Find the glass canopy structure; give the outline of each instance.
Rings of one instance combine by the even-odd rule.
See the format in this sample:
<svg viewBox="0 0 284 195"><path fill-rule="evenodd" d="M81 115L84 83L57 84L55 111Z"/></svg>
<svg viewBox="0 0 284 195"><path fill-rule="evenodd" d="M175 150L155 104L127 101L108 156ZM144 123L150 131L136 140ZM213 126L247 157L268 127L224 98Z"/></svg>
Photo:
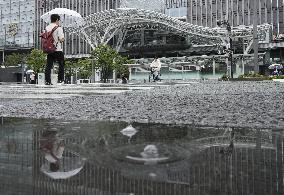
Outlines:
<svg viewBox="0 0 284 195"><path fill-rule="evenodd" d="M155 11L142 9L130 8L124 8L107 10L84 17L85 23L79 26L66 29L71 33L76 34L85 40L93 48L100 44L106 44L110 42L114 36L117 36L116 49L119 50L129 31L137 30L138 31L149 29L165 30L166 31L175 32L187 38L192 45L216 45L221 49L228 44L228 36L235 38L247 38L249 41L248 48L252 46L252 41L253 27L244 27L233 28L231 34L229 35L226 29L218 28L209 28L191 24ZM269 33L270 25L268 24L258 25L258 37L260 42L269 42ZM125 1L125 5L129 4L130 6L132 1Z"/></svg>

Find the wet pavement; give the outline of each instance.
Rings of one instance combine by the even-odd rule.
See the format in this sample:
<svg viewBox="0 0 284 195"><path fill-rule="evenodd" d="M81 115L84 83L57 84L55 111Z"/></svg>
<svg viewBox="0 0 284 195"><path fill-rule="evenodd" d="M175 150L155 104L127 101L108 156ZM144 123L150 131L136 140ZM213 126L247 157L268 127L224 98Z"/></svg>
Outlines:
<svg viewBox="0 0 284 195"><path fill-rule="evenodd" d="M93 84L73 85L54 85L50 86L44 85L38 85L16 84L8 84L4 85L0 85L0 98L3 99L55 99L73 97L85 96L92 95L103 95L123 93L123 92L128 91L146 89L151 89L151 86L134 86L112 85Z"/></svg>
<svg viewBox="0 0 284 195"><path fill-rule="evenodd" d="M61 86L43 87L25 86L19 85L11 86L0 85L0 112L2 116L37 118L48 118L74 120L102 120L150 123L177 124L188 124L192 125L228 127L249 127L282 129L284 126L284 105L283 101L284 97L284 83L270 81L264 82L226 82L210 81L186 82L167 82L146 84L142 83L135 83L131 85L118 85L114 84L104 85L89 85L73 86L65 85Z"/></svg>
<svg viewBox="0 0 284 195"><path fill-rule="evenodd" d="M8 84L0 85L0 194L7 195L19 194L24 195L132 195L240 195L284 195L283 167L284 123L284 83L276 82L229 82L207 81L181 81L179 82L143 83L136 82L128 85L110 84L41 86Z"/></svg>
<svg viewBox="0 0 284 195"><path fill-rule="evenodd" d="M13 194L30 195L80 195L137 195L186 195L190 194L209 195L226 195L230 194L257 195L282 195L284 191L283 178L283 146L284 142L283 131L277 131L272 129L199 127L188 125L149 124L101 121L71 121L67 120L4 118L0 126L0 194L7 195ZM53 155L49 152L48 147L52 150Z"/></svg>

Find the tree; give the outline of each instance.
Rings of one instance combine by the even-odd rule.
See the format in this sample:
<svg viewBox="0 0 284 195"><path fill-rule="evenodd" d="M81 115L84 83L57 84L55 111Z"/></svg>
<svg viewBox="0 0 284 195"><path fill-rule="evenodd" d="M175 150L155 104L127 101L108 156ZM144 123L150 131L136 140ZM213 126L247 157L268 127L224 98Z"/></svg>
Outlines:
<svg viewBox="0 0 284 195"><path fill-rule="evenodd" d="M116 70L117 64L115 61L115 59L119 56L118 52L111 47L107 45L100 45L94 49L91 54L91 55L94 60L94 67L102 69L101 70L103 83L104 81L104 84L112 73L115 68Z"/></svg>
<svg viewBox="0 0 284 195"><path fill-rule="evenodd" d="M46 54L44 54L42 50L35 49L34 48L28 56L27 59L27 63L29 66L29 68L33 70L37 73L42 72L45 64L46 64Z"/></svg>
<svg viewBox="0 0 284 195"><path fill-rule="evenodd" d="M115 61L115 69L117 74L121 77L121 75L126 75L124 76L129 77L129 71L128 67L123 64L128 64L135 63L131 60L130 60L126 57L124 57L120 55L119 55L115 58L114 63Z"/></svg>
<svg viewBox="0 0 284 195"><path fill-rule="evenodd" d="M91 66L92 64L90 59L79 59L77 63L77 65L79 69L79 73L82 78L89 78L92 74L92 68Z"/></svg>
<svg viewBox="0 0 284 195"><path fill-rule="evenodd" d="M5 60L4 65L6 67L11 66L15 66L19 64L21 64L25 62L25 56L23 54L13 53L12 54L5 56Z"/></svg>
<svg viewBox="0 0 284 195"><path fill-rule="evenodd" d="M111 47L107 45L99 45L99 46L95 48L96 49L92 51L91 55L94 60L94 67L99 68L101 69L102 75L102 81L105 82L109 77L109 76L113 74L113 70L116 70L117 74L122 75L123 73L126 77L127 76L129 75L128 68L123 64L128 64L133 62L127 59L127 58L120 55L116 50Z"/></svg>
<svg viewBox="0 0 284 195"><path fill-rule="evenodd" d="M65 59L65 76L67 77L71 77L73 74L74 76L75 70L77 67L77 60L71 59Z"/></svg>

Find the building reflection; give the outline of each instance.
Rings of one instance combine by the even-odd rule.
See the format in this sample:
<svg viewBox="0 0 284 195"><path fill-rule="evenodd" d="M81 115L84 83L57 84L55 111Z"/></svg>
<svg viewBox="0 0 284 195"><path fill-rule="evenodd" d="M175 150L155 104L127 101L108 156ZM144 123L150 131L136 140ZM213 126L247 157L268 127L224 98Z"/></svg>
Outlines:
<svg viewBox="0 0 284 195"><path fill-rule="evenodd" d="M179 132L170 131L171 127L156 126L161 130L151 131L150 141L144 130L148 126L136 124L132 126L138 130L129 144L127 136L122 135L119 131L112 134L105 135L104 138L92 138L86 141L86 137L74 137L64 138L65 149L63 156L69 163L68 167L78 164L78 155L82 159L86 158L80 171L66 179L54 179L44 174L41 170L46 160L40 149L40 140L42 132L35 129L33 133L33 139L24 139L20 137L5 134L1 130L0 147L1 156L0 183L0 194L7 192L33 195L91 194L122 194L161 195L208 194L212 195L245 194L270 195L283 194L283 134L269 131L237 131L234 137L223 134L211 136L202 134L196 139L188 138L198 131L187 133L189 129L181 128ZM146 164L142 163L132 163L127 159L125 154L137 153L138 157L145 148L152 148L155 158L157 151L162 157L164 153L168 154L169 160L163 163ZM166 145L177 146L179 141L185 150L180 153L186 157L170 160L178 155L170 155L178 150L166 151ZM223 152L231 146L230 152ZM191 151L186 154L185 149ZM168 135L169 140L165 139ZM113 155L122 155L117 157ZM89 142L93 142L91 146ZM128 148L128 152L124 151Z"/></svg>

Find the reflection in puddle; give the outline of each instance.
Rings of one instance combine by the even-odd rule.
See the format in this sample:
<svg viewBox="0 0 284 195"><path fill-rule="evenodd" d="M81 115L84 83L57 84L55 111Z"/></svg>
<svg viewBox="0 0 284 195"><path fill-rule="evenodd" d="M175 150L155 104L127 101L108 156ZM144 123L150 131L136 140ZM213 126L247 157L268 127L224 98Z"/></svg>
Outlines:
<svg viewBox="0 0 284 195"><path fill-rule="evenodd" d="M126 158L136 161L140 161L144 162L145 165L152 165L156 164L160 161L163 161L168 159L168 157L159 157L159 155L157 147L154 145L147 145L144 149L144 151L140 153L142 157L126 156Z"/></svg>
<svg viewBox="0 0 284 195"><path fill-rule="evenodd" d="M83 167L83 163L81 159L77 156L74 157L65 157L58 162L53 162L55 163L50 162L46 162L41 166L41 170L44 174L53 179L67 179L76 175L81 171Z"/></svg>
<svg viewBox="0 0 284 195"><path fill-rule="evenodd" d="M122 134L129 137L129 143L130 141L133 135L134 136L137 132L137 130L136 129L131 126L133 125L130 125L120 131Z"/></svg>
<svg viewBox="0 0 284 195"><path fill-rule="evenodd" d="M58 137L58 133L55 131L44 131L39 141L40 141L40 149L44 156L46 162L41 166L41 171L46 175L52 178L53 179L66 179L71 177L79 173L83 167L82 164L82 160L81 160L79 155L71 155L69 151L69 153L65 151L65 152L64 156L63 154L65 147L63 140Z"/></svg>
<svg viewBox="0 0 284 195"><path fill-rule="evenodd" d="M142 124L134 123L130 125L122 122L58 121L49 120L5 119L4 124L0 126L0 194L51 195L72 194L102 194L113 195L117 194L166 195L178 195L191 194L208 195L249 194L268 195L283 194L283 133L265 129L252 129L195 127L157 124Z"/></svg>

